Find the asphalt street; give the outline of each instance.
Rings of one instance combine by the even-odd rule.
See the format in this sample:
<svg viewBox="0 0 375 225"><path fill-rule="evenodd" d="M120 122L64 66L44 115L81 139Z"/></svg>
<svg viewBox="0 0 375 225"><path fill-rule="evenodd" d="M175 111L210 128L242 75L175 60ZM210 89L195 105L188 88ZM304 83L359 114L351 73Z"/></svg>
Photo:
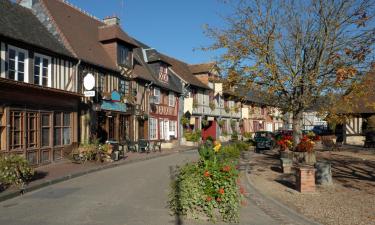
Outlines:
<svg viewBox="0 0 375 225"><path fill-rule="evenodd" d="M169 186L171 179L171 168L199 158L195 150L167 156L125 165L118 167L97 172L73 179L44 188L4 202L0 203L0 225L105 225L135 225L202 224L206 223L195 221L181 221L171 215L167 205ZM279 224L249 201L249 205L241 210L241 224L253 224L266 225Z"/></svg>

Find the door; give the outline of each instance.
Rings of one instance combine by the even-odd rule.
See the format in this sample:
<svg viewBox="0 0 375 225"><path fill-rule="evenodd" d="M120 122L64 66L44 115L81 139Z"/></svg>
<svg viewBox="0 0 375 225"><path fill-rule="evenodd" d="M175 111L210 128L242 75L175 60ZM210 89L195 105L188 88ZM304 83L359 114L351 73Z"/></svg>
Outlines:
<svg viewBox="0 0 375 225"><path fill-rule="evenodd" d="M158 120L160 121L159 124L159 139L165 139L164 136L164 124L163 120Z"/></svg>
<svg viewBox="0 0 375 225"><path fill-rule="evenodd" d="M170 121L166 120L164 122L164 140L168 141L170 140L169 129L169 122Z"/></svg>

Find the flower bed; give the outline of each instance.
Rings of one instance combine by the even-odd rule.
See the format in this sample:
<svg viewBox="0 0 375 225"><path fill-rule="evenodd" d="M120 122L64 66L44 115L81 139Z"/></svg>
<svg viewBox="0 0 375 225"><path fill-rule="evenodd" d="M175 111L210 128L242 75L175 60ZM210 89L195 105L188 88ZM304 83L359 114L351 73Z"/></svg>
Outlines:
<svg viewBox="0 0 375 225"><path fill-rule="evenodd" d="M176 214L186 216L189 218L201 219L205 219L213 221L221 220L227 222L239 222L239 216L240 202L242 195L238 184L238 171L236 168L240 155L240 151L244 147L239 144L233 144L222 147L218 141L214 146L209 141L199 147L200 160L195 163L190 163L180 168L177 172L175 181L172 184L172 189L169 202L171 210Z"/></svg>

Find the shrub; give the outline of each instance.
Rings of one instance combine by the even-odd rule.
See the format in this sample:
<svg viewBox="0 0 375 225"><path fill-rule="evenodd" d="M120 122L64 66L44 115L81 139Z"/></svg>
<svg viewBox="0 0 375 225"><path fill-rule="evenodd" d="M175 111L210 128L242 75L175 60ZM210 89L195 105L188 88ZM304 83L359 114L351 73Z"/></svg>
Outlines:
<svg viewBox="0 0 375 225"><path fill-rule="evenodd" d="M249 148L249 144L245 142L241 141L236 141L238 142L235 142L236 147L240 150L238 151L247 151Z"/></svg>
<svg viewBox="0 0 375 225"><path fill-rule="evenodd" d="M223 147L222 148L220 152L218 153L218 157L221 162L237 162L240 156L240 150L236 144L230 144L232 145L227 145Z"/></svg>
<svg viewBox="0 0 375 225"><path fill-rule="evenodd" d="M247 138L251 139L252 137L252 132L244 132L243 135L246 139Z"/></svg>
<svg viewBox="0 0 375 225"><path fill-rule="evenodd" d="M5 156L0 158L0 183L7 185L14 185L22 187L34 174L33 170L26 159L23 157L19 155L8 155L10 156Z"/></svg>
<svg viewBox="0 0 375 225"><path fill-rule="evenodd" d="M189 123L189 119L187 117L183 116L182 116L180 120L181 123L184 127L188 125Z"/></svg>
<svg viewBox="0 0 375 225"><path fill-rule="evenodd" d="M201 132L200 130L197 130L193 131L185 131L184 136L186 139L186 141L198 142L200 140L201 136Z"/></svg>
<svg viewBox="0 0 375 225"><path fill-rule="evenodd" d="M235 157L239 157L239 152L236 145L231 145L221 148L221 144L216 142L214 148L206 144L199 146L200 161L197 163L190 163L178 169L175 181L172 182L172 190L169 196L169 205L171 209L175 214L188 216L194 218L208 218L213 221L220 219L226 222L238 222L239 218L239 211L241 194L236 182L238 178L238 172L235 168L234 164L226 160L217 159L223 155ZM238 153L232 154L237 151Z"/></svg>
<svg viewBox="0 0 375 225"><path fill-rule="evenodd" d="M231 139L234 140L238 140L238 133L235 131L234 130L231 136Z"/></svg>

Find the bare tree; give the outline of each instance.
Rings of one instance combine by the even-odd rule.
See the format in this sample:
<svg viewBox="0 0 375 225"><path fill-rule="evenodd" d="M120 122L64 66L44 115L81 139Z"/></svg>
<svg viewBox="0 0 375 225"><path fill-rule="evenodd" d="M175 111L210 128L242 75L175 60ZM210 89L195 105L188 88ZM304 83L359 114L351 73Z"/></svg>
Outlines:
<svg viewBox="0 0 375 225"><path fill-rule="evenodd" d="M226 84L229 88L240 85L253 89L261 90L267 92L273 105L292 114L294 147L300 142L303 111L310 107L323 97L328 98L356 90L365 71L369 70L375 38L374 19L374 0L231 0L223 2L233 6L233 14L224 18L224 28L206 27L206 33L215 42L204 50L212 50L225 49L219 61L222 68L226 73Z"/></svg>

